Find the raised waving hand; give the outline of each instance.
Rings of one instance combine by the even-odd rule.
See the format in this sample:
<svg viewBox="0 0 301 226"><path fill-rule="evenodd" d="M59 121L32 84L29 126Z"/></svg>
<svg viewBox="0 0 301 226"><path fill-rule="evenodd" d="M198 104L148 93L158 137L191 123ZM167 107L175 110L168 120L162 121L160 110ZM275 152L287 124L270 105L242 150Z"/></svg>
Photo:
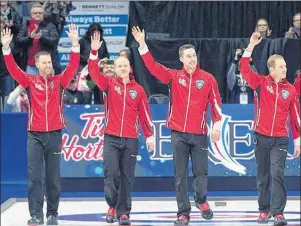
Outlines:
<svg viewBox="0 0 301 226"><path fill-rule="evenodd" d="M11 34L11 29L7 28L5 28L1 33L1 42L4 50L5 49L9 49L10 45L11 42L13 38L13 34Z"/></svg>
<svg viewBox="0 0 301 226"><path fill-rule="evenodd" d="M77 46L79 45L78 40L79 42L78 30L78 26L74 25L76 24L71 24L67 27L69 27L69 31L66 31L67 34L72 43L72 46Z"/></svg>
<svg viewBox="0 0 301 226"><path fill-rule="evenodd" d="M138 26L135 27L135 25L132 29L132 33L136 41L139 43L140 47L142 47L146 44L145 41L145 32L143 28L142 32Z"/></svg>
<svg viewBox="0 0 301 226"><path fill-rule="evenodd" d="M100 34L98 33L94 33L91 37L91 48L92 50L96 50L98 51L101 46L103 42L104 41L100 41Z"/></svg>

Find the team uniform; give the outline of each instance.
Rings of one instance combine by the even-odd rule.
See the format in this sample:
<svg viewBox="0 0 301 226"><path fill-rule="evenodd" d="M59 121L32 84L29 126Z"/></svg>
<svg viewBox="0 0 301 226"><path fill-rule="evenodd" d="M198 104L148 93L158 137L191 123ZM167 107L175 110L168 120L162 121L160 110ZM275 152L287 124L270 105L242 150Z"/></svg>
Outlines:
<svg viewBox="0 0 301 226"><path fill-rule="evenodd" d="M174 172L176 196L178 207L177 217L185 216L188 220L191 211L191 207L187 193L187 175L189 156L192 161L193 185L195 193L194 198L197 206L204 214L209 208L207 201L208 150L207 133L208 135L207 116L208 105L211 104L211 115L213 127L212 129L216 129L220 131L221 119L221 101L217 83L214 77L209 73L197 67L195 71L191 76L185 69L179 70L169 69L156 62L146 46L143 48L139 48L140 55L151 74L169 86L170 92L170 100L166 125L171 131L171 140L173 149Z"/></svg>
<svg viewBox="0 0 301 226"><path fill-rule="evenodd" d="M45 161L46 184L47 204L47 212L46 216L52 215L57 216L61 189L60 166L62 138L61 132L65 125L63 109L63 95L62 90L67 87L78 70L80 57L80 47L72 47L69 64L61 74L56 75L52 75L47 79L41 76L27 74L20 69L16 63L10 50L3 50L4 59L8 70L11 76L23 87L29 91L29 95L28 128L27 153L28 167L28 189L29 209L31 217L38 217L43 219L43 206L44 198L42 178L43 166Z"/></svg>
<svg viewBox="0 0 301 226"><path fill-rule="evenodd" d="M138 140L139 120L144 134L148 141L153 141L153 132L149 105L147 101L147 96L142 86L137 83L132 75L130 75L130 83L124 84L120 78L105 77L99 70L97 58L97 51L92 50L88 61L89 73L97 86L102 90L104 95L105 119L104 154L104 168L105 186L104 188L106 201L110 207L116 211L116 217L119 219L125 215L129 217L131 209L131 192L133 183L136 160L138 152Z"/></svg>
<svg viewBox="0 0 301 226"><path fill-rule="evenodd" d="M288 150L289 136L289 124L290 124L295 145L300 145L300 106L296 89L284 78L277 84L271 76L264 76L257 73L252 70L249 65L251 53L246 51L241 59L241 72L244 78L255 92L255 117L254 122L255 140L255 153L257 168L257 185L259 193L259 210L262 214L270 212L274 218L278 214L282 214L286 204L287 197L284 182L284 176L285 164Z"/></svg>
<svg viewBox="0 0 301 226"><path fill-rule="evenodd" d="M294 83L295 88L299 96L301 95L301 89L300 85L301 81L301 74L298 74Z"/></svg>

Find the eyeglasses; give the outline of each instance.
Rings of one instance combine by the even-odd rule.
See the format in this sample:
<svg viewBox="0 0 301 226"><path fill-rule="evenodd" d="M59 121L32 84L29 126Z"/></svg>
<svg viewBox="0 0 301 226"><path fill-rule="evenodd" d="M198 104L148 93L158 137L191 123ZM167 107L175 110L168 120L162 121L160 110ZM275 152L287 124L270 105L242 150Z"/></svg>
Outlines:
<svg viewBox="0 0 301 226"><path fill-rule="evenodd" d="M32 12L32 14L36 14L34 15L40 14L40 15L44 13L42 12Z"/></svg>
<svg viewBox="0 0 301 226"><path fill-rule="evenodd" d="M260 27L264 27L268 25L266 24L259 24L256 26Z"/></svg>

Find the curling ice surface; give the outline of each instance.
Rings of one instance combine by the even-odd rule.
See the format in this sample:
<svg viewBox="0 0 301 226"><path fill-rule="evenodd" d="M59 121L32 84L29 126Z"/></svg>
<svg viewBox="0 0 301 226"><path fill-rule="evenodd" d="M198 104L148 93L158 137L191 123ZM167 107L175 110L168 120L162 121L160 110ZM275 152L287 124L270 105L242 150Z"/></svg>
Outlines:
<svg viewBox="0 0 301 226"><path fill-rule="evenodd" d="M254 200L242 201L226 201L227 206L216 206L214 201L209 202L214 212L214 218L209 221L202 219L199 212L192 203L191 221L189 225L212 226L220 226L227 225L232 226L257 225L257 218L258 214L257 209L257 202L255 197ZM100 226L105 225L109 226L105 221L105 215L108 207L105 201L61 201L59 211L59 225L68 225L83 226L96 225ZM138 200L132 202L132 209L131 218L133 226L144 225L153 226L168 225L172 225L176 218L177 205L175 201L146 201ZM28 202L17 202L1 214L1 226L22 226L26 224L29 217L28 210ZM295 226L300 225L300 200L289 200L285 212L285 216L288 221L290 226ZM271 218L269 225L273 225L273 221ZM112 225L118 225L117 223Z"/></svg>

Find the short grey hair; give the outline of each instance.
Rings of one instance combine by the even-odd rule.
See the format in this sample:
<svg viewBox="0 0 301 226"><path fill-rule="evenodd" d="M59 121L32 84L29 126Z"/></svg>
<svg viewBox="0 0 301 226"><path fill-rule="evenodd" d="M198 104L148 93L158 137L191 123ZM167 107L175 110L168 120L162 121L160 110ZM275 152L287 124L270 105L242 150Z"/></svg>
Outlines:
<svg viewBox="0 0 301 226"><path fill-rule="evenodd" d="M193 45L189 44L184 44L186 45L182 45L179 49L179 56L182 57L183 56L183 52L188 49L194 49L195 51L195 47Z"/></svg>
<svg viewBox="0 0 301 226"><path fill-rule="evenodd" d="M39 3L34 3L31 7L30 11L34 8L39 8L43 9L44 12L44 10L43 6Z"/></svg>

